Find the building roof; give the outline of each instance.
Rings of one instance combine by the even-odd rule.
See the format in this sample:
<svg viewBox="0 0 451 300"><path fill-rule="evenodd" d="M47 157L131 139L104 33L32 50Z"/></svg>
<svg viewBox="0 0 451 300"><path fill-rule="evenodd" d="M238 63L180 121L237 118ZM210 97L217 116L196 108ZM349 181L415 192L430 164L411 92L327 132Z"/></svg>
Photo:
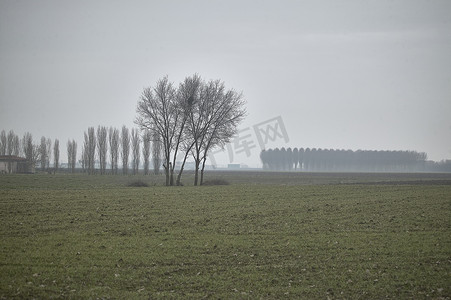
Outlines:
<svg viewBox="0 0 451 300"><path fill-rule="evenodd" d="M22 157L11 155L2 155L4 156L0 156L0 161L16 162L20 161L21 162L27 161L27 159Z"/></svg>

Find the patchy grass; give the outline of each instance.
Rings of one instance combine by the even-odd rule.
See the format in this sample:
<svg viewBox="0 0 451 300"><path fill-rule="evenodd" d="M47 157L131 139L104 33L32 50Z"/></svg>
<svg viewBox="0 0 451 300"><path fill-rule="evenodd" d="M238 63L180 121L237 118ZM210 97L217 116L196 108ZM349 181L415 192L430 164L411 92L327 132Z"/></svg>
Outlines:
<svg viewBox="0 0 451 300"><path fill-rule="evenodd" d="M125 187L131 177L121 176L84 176L78 175L20 176L0 176L0 298L221 298L313 298L368 299L372 298L413 299L427 298L446 299L451 296L451 186L436 184L378 184L366 185L314 184L282 185L245 183L244 177L239 177L239 184L199 187Z"/></svg>

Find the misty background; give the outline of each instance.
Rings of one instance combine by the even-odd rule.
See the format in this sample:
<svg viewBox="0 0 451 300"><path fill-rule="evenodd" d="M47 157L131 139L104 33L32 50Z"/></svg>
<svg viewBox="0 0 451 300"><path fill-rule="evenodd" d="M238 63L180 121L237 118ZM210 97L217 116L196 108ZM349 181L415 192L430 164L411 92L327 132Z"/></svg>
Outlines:
<svg viewBox="0 0 451 300"><path fill-rule="evenodd" d="M451 2L417 0L395 1L80 1L2 1L0 5L0 130L12 130L20 136L29 130L37 143L42 136L60 140L61 161L66 162L66 141L75 138L81 150L84 131L90 126L135 127L136 106L144 87L152 86L160 78L167 75L176 85L187 76L198 73L205 79L222 79L227 87L243 92L247 105L248 116L240 127L255 146L250 153L233 153L233 160L227 150L214 156L218 164L243 163L252 166L260 166L260 146L252 132L254 125L279 117L283 122L288 137L268 141L267 147L300 147L363 150L414 150L428 153L429 160L451 159Z"/></svg>

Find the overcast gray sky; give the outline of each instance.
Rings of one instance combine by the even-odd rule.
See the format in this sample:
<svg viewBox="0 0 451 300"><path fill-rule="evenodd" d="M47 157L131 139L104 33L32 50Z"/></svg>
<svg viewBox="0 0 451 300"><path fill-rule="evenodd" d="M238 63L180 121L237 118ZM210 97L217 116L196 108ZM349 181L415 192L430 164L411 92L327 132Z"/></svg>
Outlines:
<svg viewBox="0 0 451 300"><path fill-rule="evenodd" d="M168 74L170 80L179 83L185 77L198 72L205 79L222 79L227 86L243 92L247 103L248 117L242 125L241 140L234 146L253 145L247 149L236 147L217 158L219 164L236 163L258 164L260 148L253 126L279 116L283 120L289 141L276 134L265 146L379 150L413 150L427 152L431 160L451 159L451 1L404 0L306 1L214 1L44 1L0 0L0 130L13 130L21 136L26 131L31 132L37 141L43 136L59 139L64 155L67 139L76 139L81 146L84 131L90 126L134 126L136 105L143 88L154 84L160 78Z"/></svg>

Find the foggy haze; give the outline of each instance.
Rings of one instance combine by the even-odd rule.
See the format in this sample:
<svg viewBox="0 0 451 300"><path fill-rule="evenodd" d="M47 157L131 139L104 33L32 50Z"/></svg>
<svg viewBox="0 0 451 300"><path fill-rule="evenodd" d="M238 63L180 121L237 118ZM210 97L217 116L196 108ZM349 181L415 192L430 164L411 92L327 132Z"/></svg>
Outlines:
<svg viewBox="0 0 451 300"><path fill-rule="evenodd" d="M233 160L227 150L216 157L218 164L245 163L251 166L261 166L259 155L261 146L255 135L255 126L278 117L282 120L287 135L267 142L266 147L289 147L380 150L414 150L428 153L429 160L451 159L451 1L438 1L190 1L19 1L0 1L0 130L14 130L20 137L27 131L31 132L36 142L43 136L60 140L61 161L66 162L66 141L74 138L81 148L84 132L90 126L135 127L136 106L144 87L150 86L166 74L176 84L196 72L206 79L222 79L227 87L243 92L249 114L242 125L242 132L254 146L249 153L232 150Z"/></svg>

